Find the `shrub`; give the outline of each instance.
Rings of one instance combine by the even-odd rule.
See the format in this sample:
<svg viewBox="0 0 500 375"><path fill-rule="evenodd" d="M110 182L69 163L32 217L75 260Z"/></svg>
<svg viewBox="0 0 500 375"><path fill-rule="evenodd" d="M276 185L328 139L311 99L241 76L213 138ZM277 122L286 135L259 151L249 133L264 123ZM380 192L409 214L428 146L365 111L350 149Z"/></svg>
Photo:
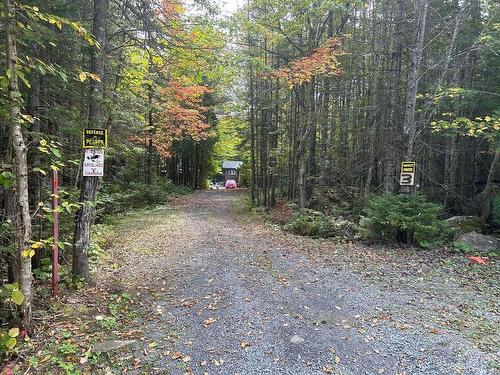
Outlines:
<svg viewBox="0 0 500 375"><path fill-rule="evenodd" d="M88 251L88 256L91 262L97 262L100 256L104 253L105 249L110 246L113 238L113 226L108 224L94 224L91 228L91 233Z"/></svg>
<svg viewBox="0 0 500 375"><path fill-rule="evenodd" d="M329 237L333 236L335 232L333 224L326 215L320 212L309 209L301 209L293 215L289 222L284 227L285 229L297 234L318 237Z"/></svg>
<svg viewBox="0 0 500 375"><path fill-rule="evenodd" d="M373 197L368 203L360 222L361 235L368 240L397 240L402 243L417 244L418 246L425 247L441 244L450 238L453 231L448 227L447 223L438 217L442 207L434 203L428 202L423 194L417 193L408 195L396 195L396 194Z"/></svg>
<svg viewBox="0 0 500 375"><path fill-rule="evenodd" d="M98 216L120 213L124 212L132 208L146 207L165 203L173 196L187 194L193 190L186 187L181 187L174 184L169 180L159 178L149 184L138 182L133 182L127 185L115 184L106 186L100 193L96 201L97 205Z"/></svg>
<svg viewBox="0 0 500 375"><path fill-rule="evenodd" d="M468 254L473 254L475 253L475 249L469 244L461 241L456 241L453 243L452 250L454 252Z"/></svg>
<svg viewBox="0 0 500 375"><path fill-rule="evenodd" d="M500 226L500 194L495 194L491 199L491 220L492 224L496 226Z"/></svg>

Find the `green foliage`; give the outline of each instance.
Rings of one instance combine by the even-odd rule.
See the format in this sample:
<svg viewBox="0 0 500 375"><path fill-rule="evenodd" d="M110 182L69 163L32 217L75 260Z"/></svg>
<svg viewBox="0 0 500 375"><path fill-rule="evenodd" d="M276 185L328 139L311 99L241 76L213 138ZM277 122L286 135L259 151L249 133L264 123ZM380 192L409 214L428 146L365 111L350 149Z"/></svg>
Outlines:
<svg viewBox="0 0 500 375"><path fill-rule="evenodd" d="M217 125L216 130L217 141L215 143L213 149L213 168L217 173L221 173L222 160L243 160L242 147L245 141L245 133L247 125L246 122L241 119L234 117L227 116L222 118Z"/></svg>
<svg viewBox="0 0 500 375"><path fill-rule="evenodd" d="M81 374L81 370L79 370L75 364L58 357L52 357L51 362L56 365L62 370L65 371L65 375L79 375Z"/></svg>
<svg viewBox="0 0 500 375"><path fill-rule="evenodd" d="M52 266L51 259L49 258L45 258L40 260L40 267L33 270L33 273L37 280L49 280L51 277Z"/></svg>
<svg viewBox="0 0 500 375"><path fill-rule="evenodd" d="M4 171L0 173L0 186L1 186L5 189L9 189L14 183L15 176L10 172L6 171Z"/></svg>
<svg viewBox="0 0 500 375"><path fill-rule="evenodd" d="M16 283L12 284L4 284L0 289L0 297L1 301L4 301L4 303L10 303L16 305L21 305L24 300L23 292L19 289L19 285Z"/></svg>
<svg viewBox="0 0 500 375"><path fill-rule="evenodd" d="M110 295L111 302L108 304L108 308L111 314L114 318L118 318L121 316L128 314L130 304L132 300L131 294L125 292L118 295Z"/></svg>
<svg viewBox="0 0 500 375"><path fill-rule="evenodd" d="M77 348L71 343L69 342L59 343L58 351L62 354L67 355L76 354L77 352Z"/></svg>
<svg viewBox="0 0 500 375"><path fill-rule="evenodd" d="M115 329L118 325L118 324L117 320L113 317L101 317L103 318L98 320L98 321L101 328L107 330L111 330Z"/></svg>
<svg viewBox="0 0 500 375"><path fill-rule="evenodd" d="M107 186L100 192L96 202L98 213L99 216L126 212L131 209L152 206L166 203L174 196L187 194L191 192L190 188L174 185L170 180L162 179L157 179L150 184L139 182L133 182L127 185L116 184Z"/></svg>
<svg viewBox="0 0 500 375"><path fill-rule="evenodd" d="M456 253L459 253L468 255L483 256L496 257L500 254L496 251L490 251L486 253L475 248L471 245L462 241L454 241L452 247L452 251Z"/></svg>
<svg viewBox="0 0 500 375"><path fill-rule="evenodd" d="M443 243L451 237L452 231L447 225L446 221L440 220L438 216L442 208L441 206L427 201L423 194L417 193L409 195L386 195L373 197L369 202L360 221L360 232L363 237L369 240L397 240L416 244L422 247L428 247Z"/></svg>
<svg viewBox="0 0 500 375"><path fill-rule="evenodd" d="M300 211L296 212L284 227L285 229L297 234L316 237L330 237L334 235L335 231L332 221L324 214L320 212L309 209L301 209Z"/></svg>
<svg viewBox="0 0 500 375"><path fill-rule="evenodd" d="M496 226L500 226L500 194L496 194L492 196L491 201L491 220L492 224Z"/></svg>
<svg viewBox="0 0 500 375"><path fill-rule="evenodd" d="M5 284L0 287L0 300L3 305L2 307L13 313L16 305L21 305L24 300L24 296L17 283L13 284ZM7 330L0 329L0 358L10 355L18 343L18 338L20 331L16 326Z"/></svg>
<svg viewBox="0 0 500 375"><path fill-rule="evenodd" d="M0 330L0 358L11 353L16 346L18 341L17 338L19 335L19 328L12 328L8 330Z"/></svg>
<svg viewBox="0 0 500 375"><path fill-rule="evenodd" d="M475 252L474 248L469 244L461 241L455 241L453 244L452 249L454 252L466 254L474 254Z"/></svg>
<svg viewBox="0 0 500 375"><path fill-rule="evenodd" d="M91 233L89 246L88 251L89 260L94 263L97 262L99 258L110 245L114 234L113 230L113 226L108 224L96 224L91 227Z"/></svg>

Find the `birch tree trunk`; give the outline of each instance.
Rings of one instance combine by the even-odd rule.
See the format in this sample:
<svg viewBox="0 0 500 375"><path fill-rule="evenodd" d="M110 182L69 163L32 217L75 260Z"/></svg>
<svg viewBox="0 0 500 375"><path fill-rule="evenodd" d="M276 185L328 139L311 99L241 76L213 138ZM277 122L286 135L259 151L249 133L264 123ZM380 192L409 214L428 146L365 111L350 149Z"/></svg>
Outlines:
<svg viewBox="0 0 500 375"><path fill-rule="evenodd" d="M6 12L6 45L7 67L11 73L8 90L10 110L10 134L13 150L13 158L16 178L15 193L16 217L16 241L19 272L17 281L24 296L24 300L20 307L20 316L23 327L29 331L31 330L32 304L32 270L30 257L23 256L23 252L31 245L31 221L29 209L28 177L27 150L21 126L21 101L17 73L19 68L17 62L17 42L15 32L15 6L13 0L5 0Z"/></svg>
<svg viewBox="0 0 500 375"><path fill-rule="evenodd" d="M90 231L93 209L93 204L97 190L98 184L98 177L83 177L80 198L81 207L77 214L73 244L73 276L88 281L90 277L89 271L88 256L87 252L90 240ZM104 61L105 47L105 26L106 20L107 0L94 0L93 31L94 36L99 43L99 49L94 49L91 54L90 71L101 77L100 81L91 80L90 85L89 110L88 119L91 126L101 127L103 123L102 109Z"/></svg>

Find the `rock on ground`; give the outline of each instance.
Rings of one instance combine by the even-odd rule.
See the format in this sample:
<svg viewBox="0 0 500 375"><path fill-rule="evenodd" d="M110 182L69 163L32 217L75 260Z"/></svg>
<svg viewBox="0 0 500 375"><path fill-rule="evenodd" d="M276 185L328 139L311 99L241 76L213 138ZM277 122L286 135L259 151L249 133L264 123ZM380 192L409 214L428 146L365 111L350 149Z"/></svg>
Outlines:
<svg viewBox="0 0 500 375"><path fill-rule="evenodd" d="M457 241L464 243L470 246L477 251L486 253L494 251L500 251L500 239L490 236L474 232L467 233L460 235L457 239Z"/></svg>

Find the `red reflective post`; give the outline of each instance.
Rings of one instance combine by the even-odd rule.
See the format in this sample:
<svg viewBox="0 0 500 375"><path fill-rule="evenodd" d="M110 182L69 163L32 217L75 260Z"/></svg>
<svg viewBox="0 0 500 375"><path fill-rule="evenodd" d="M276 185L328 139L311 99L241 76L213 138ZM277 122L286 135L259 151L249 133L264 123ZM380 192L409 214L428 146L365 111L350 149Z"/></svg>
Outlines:
<svg viewBox="0 0 500 375"><path fill-rule="evenodd" d="M53 219L53 234L54 240L52 260L52 293L55 297L58 293L58 253L59 231L58 208L58 202L59 198L58 193L59 192L58 185L58 174L56 170L53 170L52 187L52 197Z"/></svg>

